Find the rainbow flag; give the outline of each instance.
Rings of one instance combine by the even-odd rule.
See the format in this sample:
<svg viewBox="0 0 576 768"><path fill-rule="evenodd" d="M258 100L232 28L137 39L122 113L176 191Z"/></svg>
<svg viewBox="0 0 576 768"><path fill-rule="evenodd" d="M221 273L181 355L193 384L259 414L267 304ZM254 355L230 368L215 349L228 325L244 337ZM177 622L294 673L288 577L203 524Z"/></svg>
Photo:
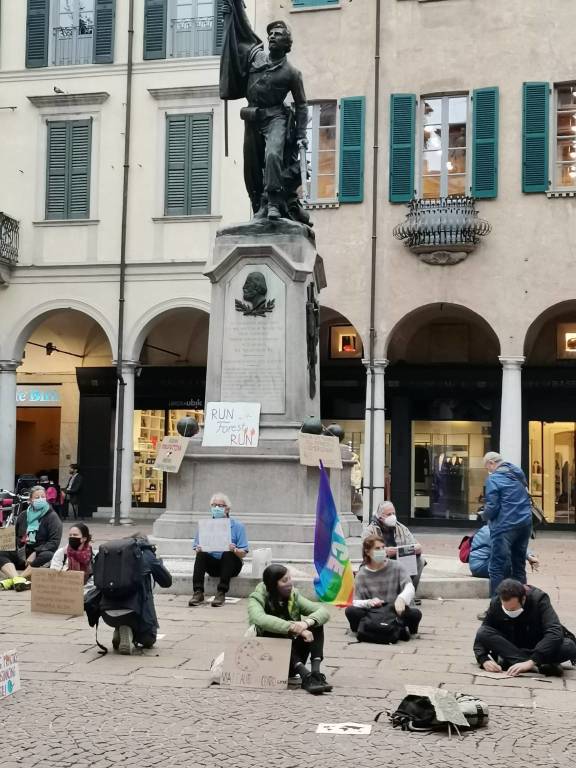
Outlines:
<svg viewBox="0 0 576 768"><path fill-rule="evenodd" d="M320 465L320 481L316 512L316 521L314 547L314 561L318 576L314 579L314 584L317 595L320 600L342 606L351 604L354 590L354 579L346 542L336 509L327 474L321 462Z"/></svg>

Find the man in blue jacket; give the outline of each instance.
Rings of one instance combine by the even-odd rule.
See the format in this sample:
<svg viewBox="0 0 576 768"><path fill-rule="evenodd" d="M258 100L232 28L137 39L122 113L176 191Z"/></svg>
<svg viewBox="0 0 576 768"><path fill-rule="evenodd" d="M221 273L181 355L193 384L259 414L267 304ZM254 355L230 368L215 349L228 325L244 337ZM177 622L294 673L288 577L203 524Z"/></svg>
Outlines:
<svg viewBox="0 0 576 768"><path fill-rule="evenodd" d="M489 524L486 524L476 531L473 536L470 550L468 563L472 576L486 579L489 578L489 569L492 547ZM527 561L531 566L533 571L537 571L539 567L539 559L533 552L527 551Z"/></svg>
<svg viewBox="0 0 576 768"><path fill-rule="evenodd" d="M500 583L509 576L522 584L526 583L526 563L528 546L532 530L532 519L531 502L524 473L520 468L509 462L503 461L502 456L495 452L489 452L484 457L484 465L489 474L485 488L485 503L482 515L489 525L492 547L489 567L490 595L494 597Z"/></svg>

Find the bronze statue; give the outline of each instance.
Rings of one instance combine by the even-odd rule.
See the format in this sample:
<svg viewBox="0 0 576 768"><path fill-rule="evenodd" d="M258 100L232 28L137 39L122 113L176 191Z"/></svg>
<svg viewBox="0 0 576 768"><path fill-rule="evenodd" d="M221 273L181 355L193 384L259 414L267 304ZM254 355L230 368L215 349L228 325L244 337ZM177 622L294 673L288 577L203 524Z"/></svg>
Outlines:
<svg viewBox="0 0 576 768"><path fill-rule="evenodd" d="M251 272L248 275L243 286L243 296L244 302L237 300L235 302L235 307L237 311L241 311L246 316L259 316L264 317L268 313L273 311L275 304L275 299L266 300L268 290L265 277L261 272Z"/></svg>
<svg viewBox="0 0 576 768"><path fill-rule="evenodd" d="M292 46L291 32L284 21L275 21L267 25L268 53L264 51L263 43L255 34L247 17L242 0L224 0L225 24L223 49L220 71L220 97L225 100L247 98L248 106L241 109L241 116L245 123L244 154L244 176L255 219L267 218L273 220L288 218L310 225L310 220L298 197L298 188L307 182L300 168L305 167L306 135L308 111L301 72L288 61L287 56ZM284 102L289 92L293 99L293 107Z"/></svg>

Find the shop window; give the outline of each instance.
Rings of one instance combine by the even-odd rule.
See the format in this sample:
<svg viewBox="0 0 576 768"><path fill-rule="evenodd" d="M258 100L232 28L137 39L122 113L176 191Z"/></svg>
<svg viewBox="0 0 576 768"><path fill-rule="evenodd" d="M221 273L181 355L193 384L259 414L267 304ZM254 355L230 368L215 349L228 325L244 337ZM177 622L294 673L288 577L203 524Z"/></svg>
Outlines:
<svg viewBox="0 0 576 768"><path fill-rule="evenodd" d="M361 359L363 355L363 346L359 335L354 327L350 325L338 325L330 327L330 359Z"/></svg>
<svg viewBox="0 0 576 768"><path fill-rule="evenodd" d="M422 151L421 174L421 197L426 198L436 198L451 195L465 195L469 186L467 182L468 112L469 99L467 95L422 98Z"/></svg>
<svg viewBox="0 0 576 768"><path fill-rule="evenodd" d="M576 82L575 84L558 86L556 88L555 144L555 189L576 188Z"/></svg>
<svg viewBox="0 0 576 768"><path fill-rule="evenodd" d="M551 523L576 523L576 422L550 422L530 421L529 426L529 489L537 505L541 507L546 520Z"/></svg>
<svg viewBox="0 0 576 768"><path fill-rule="evenodd" d="M576 323L559 323L557 326L557 359L576 359Z"/></svg>

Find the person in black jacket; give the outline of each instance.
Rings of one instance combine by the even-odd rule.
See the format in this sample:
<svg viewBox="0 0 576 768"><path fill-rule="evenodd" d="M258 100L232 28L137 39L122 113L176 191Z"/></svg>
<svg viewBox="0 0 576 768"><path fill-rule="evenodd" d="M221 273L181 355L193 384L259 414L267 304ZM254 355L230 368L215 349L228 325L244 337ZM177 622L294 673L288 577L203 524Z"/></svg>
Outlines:
<svg viewBox="0 0 576 768"><path fill-rule="evenodd" d="M18 515L15 528L16 550L0 552L0 574L6 577L0 582L0 590L14 589L18 591L30 589L31 583L28 579L33 569L48 565L59 546L62 536L62 523L58 515L46 500L45 488L38 485L30 490L29 506ZM17 575L17 570L22 570L21 576Z"/></svg>
<svg viewBox="0 0 576 768"><path fill-rule="evenodd" d="M576 664L576 638L560 622L547 594L538 588L523 584L512 579L506 579L499 585L496 596L492 601L482 624L477 632L474 644L474 651L478 664L488 672L507 672L508 676L516 676L524 672L537 671L549 675L562 675L560 664L566 661Z"/></svg>

